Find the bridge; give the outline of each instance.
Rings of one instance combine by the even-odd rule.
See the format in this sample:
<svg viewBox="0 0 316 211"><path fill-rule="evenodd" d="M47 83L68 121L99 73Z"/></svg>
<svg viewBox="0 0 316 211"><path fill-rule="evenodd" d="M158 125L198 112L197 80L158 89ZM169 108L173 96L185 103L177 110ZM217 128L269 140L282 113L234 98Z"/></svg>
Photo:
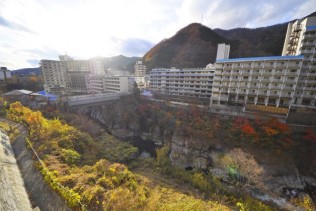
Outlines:
<svg viewBox="0 0 316 211"><path fill-rule="evenodd" d="M90 105L101 104L105 102L117 100L119 100L121 96L125 96L131 94L129 93L103 93L101 94L92 94L86 95L70 96L63 99L61 100L69 107L76 107Z"/></svg>

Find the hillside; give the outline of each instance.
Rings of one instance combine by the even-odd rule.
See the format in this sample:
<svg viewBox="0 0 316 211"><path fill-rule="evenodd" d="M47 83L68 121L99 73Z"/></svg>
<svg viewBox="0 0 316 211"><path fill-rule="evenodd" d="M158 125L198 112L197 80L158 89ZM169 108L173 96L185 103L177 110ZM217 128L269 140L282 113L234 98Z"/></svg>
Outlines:
<svg viewBox="0 0 316 211"><path fill-rule="evenodd" d="M116 69L125 70L130 72L134 71L134 66L137 59L137 57L127 57L123 55L119 55L117 56L109 57L105 57L104 59L105 65L105 69L112 68Z"/></svg>
<svg viewBox="0 0 316 211"><path fill-rule="evenodd" d="M205 66L209 63L214 63L216 58L217 44L222 43L231 44L230 57L233 58L255 56L280 55L282 50L287 24L285 23L272 26L252 29L244 28L238 28L229 30L215 29L213 30L205 26L198 23L192 23L179 31L171 38L163 40L147 52L144 56L144 60L149 70L155 67L201 67Z"/></svg>
<svg viewBox="0 0 316 211"><path fill-rule="evenodd" d="M12 71L12 74L15 75L31 75L29 74L41 75L42 73L41 68L39 67L35 68L26 68L15 70Z"/></svg>
<svg viewBox="0 0 316 211"><path fill-rule="evenodd" d="M236 51L231 53L231 58L249 57L260 56L281 55L284 41L287 28L287 23L283 23L285 24L280 24L271 26L252 29L246 28L239 28L228 30L214 29L215 32L224 37L231 40L239 40L239 45Z"/></svg>

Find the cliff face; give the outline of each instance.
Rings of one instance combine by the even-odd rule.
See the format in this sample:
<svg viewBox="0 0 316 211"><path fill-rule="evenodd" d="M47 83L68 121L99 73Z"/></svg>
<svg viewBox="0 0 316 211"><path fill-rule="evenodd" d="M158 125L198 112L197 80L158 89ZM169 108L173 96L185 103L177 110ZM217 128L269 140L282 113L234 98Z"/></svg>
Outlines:
<svg viewBox="0 0 316 211"><path fill-rule="evenodd" d="M192 23L177 32L173 37L163 40L147 52L144 56L144 61L147 66L148 70L159 67L176 67L180 68L187 67L205 67L207 64L216 62L215 61L217 49L217 45L221 43L231 44L230 54L230 58L235 58L259 56L268 56L281 55L284 40L287 27L287 23L271 26L252 29L246 28L238 28L229 30L215 29L213 30L205 26L198 23Z"/></svg>
<svg viewBox="0 0 316 211"><path fill-rule="evenodd" d="M228 132L232 125L224 123L232 120L224 119L219 119L217 123L211 122L210 128L216 127L221 128L213 133L210 138L205 137L202 133L188 135L187 130L175 125L180 125L181 117L186 114L178 111L179 109L171 110L161 105L147 102L147 106L151 109L145 109L142 103L138 104L132 103L131 99L116 102L112 102L104 105L92 106L86 109L82 108L79 113L85 113L104 124L114 135L124 140L135 136L142 137L144 146L147 141L154 141L157 147L162 146L169 146L168 158L173 166L185 169L203 169L220 178L224 181L230 181L230 177L227 171L227 167L221 166L220 162L232 162L230 153L238 148L241 149L241 155L245 157L243 165L248 166L247 162L252 165L255 164L254 168L262 169L260 180L268 190L282 195L283 188L296 189L302 192L306 187L306 183L316 187L316 180L313 176L313 170L309 167L309 173L302 175L303 168L299 166L299 163L283 154L275 156L276 151L270 151L261 146L261 147L245 143L245 139L236 141ZM197 124L193 125L198 131L201 123L199 127ZM170 122L175 122L171 126ZM212 116L211 119L216 118Z"/></svg>

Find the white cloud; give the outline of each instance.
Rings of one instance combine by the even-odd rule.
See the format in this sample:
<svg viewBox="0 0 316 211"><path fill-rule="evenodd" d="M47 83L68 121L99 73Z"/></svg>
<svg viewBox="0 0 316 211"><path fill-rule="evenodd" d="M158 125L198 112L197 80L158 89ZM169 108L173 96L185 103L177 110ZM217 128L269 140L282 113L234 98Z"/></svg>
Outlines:
<svg viewBox="0 0 316 211"><path fill-rule="evenodd" d="M57 59L59 53L67 53L76 58L90 58L96 56L112 56L120 54L140 56L145 53L154 44L173 35L181 28L193 22L201 22L205 25L212 28L257 27L270 25L284 22L307 15L313 11L316 0L303 0L299 2L295 0L279 0L276 4L274 0L241 1L231 0L170 0L135 0L131 1L125 0L106 1L102 0L13 0L0 0L0 56L0 65L13 69L32 66L36 65L36 61L42 59Z"/></svg>

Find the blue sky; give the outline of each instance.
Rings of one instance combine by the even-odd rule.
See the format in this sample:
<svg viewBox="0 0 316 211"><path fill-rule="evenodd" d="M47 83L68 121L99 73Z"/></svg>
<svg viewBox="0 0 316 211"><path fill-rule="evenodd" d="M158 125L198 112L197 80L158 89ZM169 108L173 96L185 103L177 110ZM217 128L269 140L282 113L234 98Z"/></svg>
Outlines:
<svg viewBox="0 0 316 211"><path fill-rule="evenodd" d="M5 66L10 70L29 67L37 67L40 59L58 59L58 55L66 53L77 59L87 59L98 56L113 56L121 54L128 56L141 56L157 43L165 38L171 37L180 29L193 22L199 22L211 28L229 29L239 27L248 27L253 28L272 25L285 22L308 15L316 10L316 0L281 0L277 1L273 0L144 0L19 0L0 0L0 66Z"/></svg>

